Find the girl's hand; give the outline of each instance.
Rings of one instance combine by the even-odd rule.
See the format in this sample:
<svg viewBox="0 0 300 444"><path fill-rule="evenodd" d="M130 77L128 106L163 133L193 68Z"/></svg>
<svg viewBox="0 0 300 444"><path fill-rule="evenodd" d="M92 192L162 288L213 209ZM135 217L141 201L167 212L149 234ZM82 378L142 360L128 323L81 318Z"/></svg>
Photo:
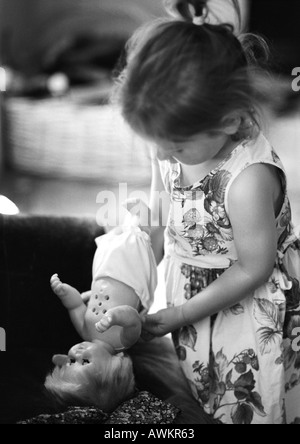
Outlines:
<svg viewBox="0 0 300 444"><path fill-rule="evenodd" d="M155 314L145 316L143 320L142 319L143 325L142 337L145 341L149 341L157 337L162 337L184 326L185 324L183 315L182 310L182 306L176 307L162 310Z"/></svg>

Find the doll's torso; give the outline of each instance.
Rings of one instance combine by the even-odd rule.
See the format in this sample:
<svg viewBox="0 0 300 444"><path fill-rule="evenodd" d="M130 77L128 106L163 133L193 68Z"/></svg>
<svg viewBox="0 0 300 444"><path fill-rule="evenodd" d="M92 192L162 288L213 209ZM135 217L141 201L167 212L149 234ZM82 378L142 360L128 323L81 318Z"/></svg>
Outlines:
<svg viewBox="0 0 300 444"><path fill-rule="evenodd" d="M85 316L85 333L87 337L86 339L92 341L97 339L109 344L118 351L124 349L120 339L120 334L123 327L115 326L112 327L104 333L99 333L94 326L103 318L110 309L120 306L128 305L140 311L141 308L139 299L133 289L122 283L113 279L107 278L103 278L92 282L92 295L89 302Z"/></svg>

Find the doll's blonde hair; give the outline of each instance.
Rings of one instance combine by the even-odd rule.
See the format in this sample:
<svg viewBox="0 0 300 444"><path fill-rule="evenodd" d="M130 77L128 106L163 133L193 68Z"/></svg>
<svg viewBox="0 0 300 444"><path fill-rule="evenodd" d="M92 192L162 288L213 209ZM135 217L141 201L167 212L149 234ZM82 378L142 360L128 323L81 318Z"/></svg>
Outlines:
<svg viewBox="0 0 300 444"><path fill-rule="evenodd" d="M128 355L121 354L115 356L115 359L109 362L104 373L98 371L96 365L90 364L85 372L74 372L72 371L66 372L64 367L55 367L52 373L47 376L45 383L46 389L55 397L59 404L66 406L95 406L106 412L111 412L123 402L130 398L133 394L135 390L135 382L132 362ZM77 365L82 365L75 362L73 369Z"/></svg>

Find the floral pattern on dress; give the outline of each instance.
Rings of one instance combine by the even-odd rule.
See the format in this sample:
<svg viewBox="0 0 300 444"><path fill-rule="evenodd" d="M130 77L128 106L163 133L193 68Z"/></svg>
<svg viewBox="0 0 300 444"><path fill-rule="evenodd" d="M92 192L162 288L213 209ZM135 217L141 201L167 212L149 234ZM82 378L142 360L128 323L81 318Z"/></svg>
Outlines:
<svg viewBox="0 0 300 444"><path fill-rule="evenodd" d="M200 404L206 409L206 404L212 405L209 410L210 414L216 419L222 422L224 414L222 410L231 408L231 419L234 424L252 424L256 415L263 418L267 416L264 406L262 397L257 387L255 374L260 371L259 356L252 348L235 353L230 362L221 349L215 356L212 352L209 365L199 361L194 361L193 368L194 378L190 382ZM298 280L290 277L281 262L281 273L284 273L291 285L291 289L286 291L286 303L276 299L254 298L253 303L253 314L258 326L256 332L260 356L273 353L278 350L278 355L274 355L274 365L281 365L285 362L286 368L292 367L299 372L294 372L285 387L286 392L293 390L300 383L300 340L299 344L299 352L292 349L293 330L300 327L300 284ZM222 275L227 269L205 269L185 264L181 264L181 272L187 282L184 287L185 300L189 300L194 297ZM196 351L198 338L197 329L193 326L187 326L174 333L173 339L179 360L183 362L187 359L188 349ZM225 314L236 316L243 315L245 311L242 303L239 303L229 309L223 310ZM274 296L280 289L280 283L273 274L266 285ZM282 338L287 338L291 340L291 346L284 351L282 345ZM200 217L196 211L191 211L187 216L186 222ZM234 395L235 401L227 404L222 400L230 393ZM298 251L299 243L298 240L288 248ZM285 217L285 222L289 224L289 218ZM290 229L286 229L289 234Z"/></svg>
<svg viewBox="0 0 300 444"><path fill-rule="evenodd" d="M204 269L192 266L186 264L182 264L181 268L181 272L185 277L187 279L187 283L184 288L185 292L185 299L188 300L195 296L212 283L224 273L227 269Z"/></svg>
<svg viewBox="0 0 300 444"><path fill-rule="evenodd" d="M273 346L273 344L277 344L280 350L280 345L282 340L283 330L283 326L285 314L285 304L281 304L277 305L266 299L260 299L254 298L254 309L253 313L257 323L262 326L257 330L257 334L259 339L259 346L261 355L271 353Z"/></svg>
<svg viewBox="0 0 300 444"><path fill-rule="evenodd" d="M185 188L183 193L178 187L173 194L173 200L181 202L183 210L187 200L195 202L200 198L204 198L204 205L205 213L204 220L197 208L190 209L184 213L182 222L183 226L183 238L187 239L191 246L194 256L213 254L227 254L228 250L224 244L233 239L232 232L232 228L226 212L224 203L226 188L231 178L231 174L226 169L214 172L207 176L203 182L196 188L190 187Z"/></svg>
<svg viewBox="0 0 300 444"><path fill-rule="evenodd" d="M284 339L288 339L289 343L288 347L286 347L284 357L285 366L286 370L292 369L291 375L286 384L286 392L293 390L294 387L300 385L300 341L299 337L300 329L300 284L298 280L294 278L291 278L292 284L292 288L287 291L287 308L284 326Z"/></svg>
<svg viewBox="0 0 300 444"><path fill-rule="evenodd" d="M221 349L215 356L211 352L211 362L207 364L196 360L193 365L194 379L189 381L198 397L199 402L205 409L205 404L209 403L213 406L210 410L210 414L216 419L222 422L222 410L231 407L231 419L234 424L251 424L255 414L262 417L266 416L261 395L256 387L255 373L260 371L259 357L252 348L235 353L230 362ZM255 298L253 313L259 327L256 332L259 344L260 355L269 354L274 349L282 350L280 345L282 337L285 318L285 305L273 303L267 299ZM182 264L181 272L187 280L185 287L185 298L188 300L194 297L206 288L227 270L205 269ZM196 351L198 337L197 330L191 324L173 333L173 340L179 360L183 362L187 359L188 349ZM236 316L244 315L244 306L240 303L223 312ZM234 394L235 402L230 403L230 406L223 402L224 397L230 393ZM274 363L280 366L283 362L283 358L280 354ZM291 384L299 383L298 379L291 381Z"/></svg>
<svg viewBox="0 0 300 444"><path fill-rule="evenodd" d="M204 406L209 402L212 404L211 414L214 418L222 422L224 409L230 409L230 413L233 424L251 424L255 414L265 418L266 415L260 394L255 390L256 386L255 374L259 371L259 363L258 358L253 349L247 349L236 355L230 360L221 349L216 355L212 354L211 362L208 367L198 361L193 364L193 369L195 377L192 382L194 389L197 393L199 402ZM232 402L228 403L224 399L229 392L231 394Z"/></svg>

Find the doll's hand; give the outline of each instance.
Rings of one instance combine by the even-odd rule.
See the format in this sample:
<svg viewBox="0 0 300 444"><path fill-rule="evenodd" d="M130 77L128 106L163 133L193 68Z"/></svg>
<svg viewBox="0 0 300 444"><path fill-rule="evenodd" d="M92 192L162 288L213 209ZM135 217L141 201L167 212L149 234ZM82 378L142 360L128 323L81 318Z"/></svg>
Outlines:
<svg viewBox="0 0 300 444"><path fill-rule="evenodd" d="M104 333L114 325L113 318L114 317L110 314L112 313L107 313L99 322L95 324L95 326L96 330L100 333Z"/></svg>
<svg viewBox="0 0 300 444"><path fill-rule="evenodd" d="M182 311L182 306L176 307L162 310L155 314L146 316L142 321L143 325L142 338L146 341L152 340L156 337L162 337L183 327L185 323Z"/></svg>

